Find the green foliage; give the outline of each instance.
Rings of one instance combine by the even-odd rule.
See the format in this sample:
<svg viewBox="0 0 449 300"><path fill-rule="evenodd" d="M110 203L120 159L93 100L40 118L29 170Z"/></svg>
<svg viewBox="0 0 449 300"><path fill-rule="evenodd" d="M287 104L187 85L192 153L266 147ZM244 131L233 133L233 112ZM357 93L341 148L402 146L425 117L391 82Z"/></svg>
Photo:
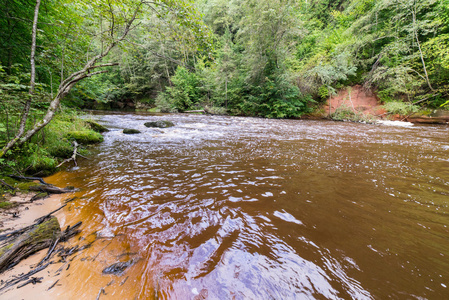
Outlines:
<svg viewBox="0 0 449 300"><path fill-rule="evenodd" d="M392 114L407 115L414 113L419 111L419 107L415 105L398 101L391 101L393 102L388 102L383 105L383 108L388 112Z"/></svg>
<svg viewBox="0 0 449 300"><path fill-rule="evenodd" d="M323 85L319 88L318 93L319 97L323 100L328 98L330 95L328 87L325 85Z"/></svg>
<svg viewBox="0 0 449 300"><path fill-rule="evenodd" d="M375 122L375 120L374 116L370 115L366 115L361 112L354 111L353 109L343 104L335 110L335 111L331 116L332 119L338 121L348 121L366 123L371 123Z"/></svg>
<svg viewBox="0 0 449 300"><path fill-rule="evenodd" d="M299 88L289 83L284 77L273 75L265 78L264 82L260 85L253 87L246 99L239 107L242 112L247 115L252 115L273 118L291 118L301 116L306 110L306 104L311 101L311 97L305 97L301 95Z"/></svg>
<svg viewBox="0 0 449 300"><path fill-rule="evenodd" d="M39 172L42 176L48 175L52 173L56 170L57 163L56 159L52 158L46 150L35 145L36 146L30 146L27 151L29 154L23 162L25 167L27 165L28 170L31 174L35 174Z"/></svg>
<svg viewBox="0 0 449 300"><path fill-rule="evenodd" d="M178 67L175 74L171 79L173 86L171 87L167 87L167 93L169 96L172 104L177 110L182 111L191 109L202 99L202 94L198 87L199 87L199 80L196 74L188 71L186 68L179 66Z"/></svg>
<svg viewBox="0 0 449 300"><path fill-rule="evenodd" d="M159 112L163 112L167 113L172 112L177 112L177 110L173 102L167 93L162 92L160 93L159 93L155 101L155 105L156 105Z"/></svg>

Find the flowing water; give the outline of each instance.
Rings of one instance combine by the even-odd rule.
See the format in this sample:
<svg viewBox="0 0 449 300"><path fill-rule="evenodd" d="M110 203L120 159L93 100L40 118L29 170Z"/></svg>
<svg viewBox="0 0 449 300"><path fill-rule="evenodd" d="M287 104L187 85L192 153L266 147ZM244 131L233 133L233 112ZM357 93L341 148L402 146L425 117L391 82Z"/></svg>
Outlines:
<svg viewBox="0 0 449 300"><path fill-rule="evenodd" d="M94 299L104 286L104 299L195 299L449 299L449 128L444 126L415 126L408 128L323 121L281 120L193 115L105 114L94 116L110 129L103 143L94 147L92 159L81 161L79 167L50 177L49 181L60 186L71 185L82 189L66 209L65 217L68 224L80 220L84 221L82 238L71 244L95 241L91 247L78 255L56 293L75 299ZM121 276L101 274L104 268L119 261L132 264ZM146 128L143 123L156 120L170 120L177 126L165 129ZM142 134L123 135L122 128L140 129Z"/></svg>

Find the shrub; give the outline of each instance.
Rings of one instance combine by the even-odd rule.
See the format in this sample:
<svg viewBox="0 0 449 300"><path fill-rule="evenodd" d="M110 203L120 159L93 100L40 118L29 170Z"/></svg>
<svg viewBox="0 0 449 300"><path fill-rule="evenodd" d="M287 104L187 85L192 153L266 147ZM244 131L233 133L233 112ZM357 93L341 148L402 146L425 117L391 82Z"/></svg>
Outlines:
<svg viewBox="0 0 449 300"><path fill-rule="evenodd" d="M177 110L174 105L173 101L170 100L169 96L165 93L162 92L158 94L155 101L155 104L160 112L168 113L171 112L177 112Z"/></svg>
<svg viewBox="0 0 449 300"><path fill-rule="evenodd" d="M386 112L392 113L390 114L408 115L419 111L419 107L415 105L399 101L393 101L391 102L385 103L382 107L388 111Z"/></svg>
<svg viewBox="0 0 449 300"><path fill-rule="evenodd" d="M375 117L371 115L366 115L361 112L356 112L351 108L343 104L335 110L335 111L331 116L332 119L338 121L346 121L359 122L372 123L375 121Z"/></svg>
<svg viewBox="0 0 449 300"><path fill-rule="evenodd" d="M27 170L28 173L33 174L49 175L56 171L57 162L56 159L51 156L46 149L41 148L34 144L31 144L28 150L27 148L28 156L25 152L24 158L21 163L23 164L23 168Z"/></svg>

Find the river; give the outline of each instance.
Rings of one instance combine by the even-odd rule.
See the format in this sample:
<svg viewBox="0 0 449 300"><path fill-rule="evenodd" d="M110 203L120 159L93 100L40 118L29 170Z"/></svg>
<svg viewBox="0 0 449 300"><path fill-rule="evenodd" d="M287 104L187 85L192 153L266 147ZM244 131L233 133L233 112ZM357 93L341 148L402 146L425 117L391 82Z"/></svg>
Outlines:
<svg viewBox="0 0 449 300"><path fill-rule="evenodd" d="M93 116L109 128L104 142L94 147L91 159L79 161L79 168L57 173L48 179L52 184L82 188L76 194L79 198L66 207L65 219L71 222L83 220L82 237L73 241L72 245L96 241L77 256L56 294L75 299L94 299L103 287L106 299L449 299L449 126L424 126L400 127L323 121L285 120L177 114L158 115L131 113L106 113ZM132 264L121 276L101 274L104 268L119 261ZM176 124L173 128L162 129L146 128L143 123L157 120L169 120ZM121 133L123 128L134 128L143 132L134 136Z"/></svg>

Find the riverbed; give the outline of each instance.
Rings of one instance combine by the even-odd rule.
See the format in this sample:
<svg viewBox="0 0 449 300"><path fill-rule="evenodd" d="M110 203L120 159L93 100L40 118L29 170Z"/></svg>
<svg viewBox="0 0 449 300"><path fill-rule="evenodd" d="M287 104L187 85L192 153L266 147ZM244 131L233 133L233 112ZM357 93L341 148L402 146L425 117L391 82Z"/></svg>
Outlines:
<svg viewBox="0 0 449 300"><path fill-rule="evenodd" d="M106 141L94 147L90 160L79 160L79 167L55 174L46 180L58 186L74 186L82 189L64 212L67 223L83 220L83 234L72 244L93 242L92 246L75 257L58 286L47 293L56 298L93 299L98 295L107 299L420 299L445 299L449 297L449 126L416 126L404 127L323 121L285 120L177 114L97 113L93 117L111 130L104 135ZM103 268L119 261L132 265L119 275L102 275ZM164 129L146 128L143 123L158 120L171 120L176 126ZM126 135L121 132L125 128L139 129L141 134Z"/></svg>

